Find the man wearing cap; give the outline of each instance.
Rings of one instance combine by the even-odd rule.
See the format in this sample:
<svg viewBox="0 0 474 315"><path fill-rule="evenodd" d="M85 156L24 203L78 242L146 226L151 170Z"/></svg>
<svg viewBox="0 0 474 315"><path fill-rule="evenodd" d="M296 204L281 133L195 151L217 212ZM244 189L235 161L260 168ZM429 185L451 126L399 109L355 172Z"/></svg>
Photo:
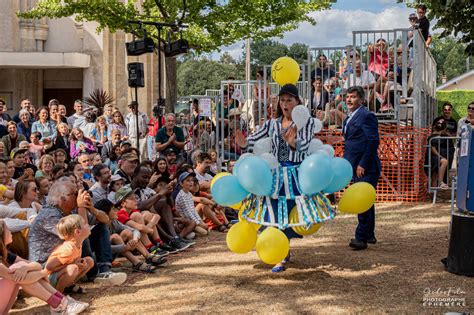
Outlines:
<svg viewBox="0 0 474 315"><path fill-rule="evenodd" d="M168 170L170 174L170 175L174 175L176 173L177 167L177 157L178 153L173 147L169 147L162 152L164 156L167 161L168 165Z"/></svg>
<svg viewBox="0 0 474 315"><path fill-rule="evenodd" d="M165 126L160 129L157 134L155 139L156 143L156 151L161 153L168 148L172 148L176 151L178 156L181 156L182 151L184 147L185 141L183 130L180 127L176 126L176 118L174 114L169 113L165 115Z"/></svg>
<svg viewBox="0 0 474 315"><path fill-rule="evenodd" d="M133 175L138 164L138 158L135 154L131 153L126 153L121 156L119 163L119 168L116 172L115 174L117 174L124 178L125 182L125 184L130 184L132 180Z"/></svg>
<svg viewBox="0 0 474 315"><path fill-rule="evenodd" d="M142 161L147 160L147 143L146 139L148 118L146 114L138 110L138 106L137 102L133 102L128 105L130 112L126 115L125 119L125 123L128 131L129 138L131 142L132 146L139 149L140 153L140 157ZM138 128L139 137L137 140L137 123L136 119L137 111L138 111ZM136 145L139 138L139 147Z"/></svg>
<svg viewBox="0 0 474 315"><path fill-rule="evenodd" d="M92 193L93 200L94 204L103 199L107 199L109 193L108 188L111 181L111 172L109 168L104 164L101 163L94 166L92 170L92 175L96 181L94 185L89 189Z"/></svg>
<svg viewBox="0 0 474 315"><path fill-rule="evenodd" d="M157 192L148 187L153 172L150 168L144 165L140 165L136 169L130 187L136 191L138 205L138 209L142 211L148 210L159 214L161 218L158 225L158 228L160 236L163 240L167 241L167 245L179 251L187 248L191 245L187 241L179 237L176 232L174 226L174 218L172 210L170 206L166 200L166 196L173 191L174 185L171 183L166 186L157 193Z"/></svg>
<svg viewBox="0 0 474 315"><path fill-rule="evenodd" d="M16 148L11 151L10 157L13 161L15 166L15 171L13 176L13 180L14 179L20 180L29 178L33 179L33 177L37 170L37 167L32 164L29 164L25 163L25 161L24 154L28 151L25 149Z"/></svg>

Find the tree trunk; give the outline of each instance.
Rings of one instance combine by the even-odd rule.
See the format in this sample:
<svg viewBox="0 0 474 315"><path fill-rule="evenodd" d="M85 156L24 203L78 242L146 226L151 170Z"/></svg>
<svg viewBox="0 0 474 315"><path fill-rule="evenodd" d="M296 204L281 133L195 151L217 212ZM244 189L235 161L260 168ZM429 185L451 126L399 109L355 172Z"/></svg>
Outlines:
<svg viewBox="0 0 474 315"><path fill-rule="evenodd" d="M175 106L177 99L177 67L176 56L171 58L165 58L166 76L165 82L166 86L166 96L165 94L166 102L166 112L170 113L174 113Z"/></svg>

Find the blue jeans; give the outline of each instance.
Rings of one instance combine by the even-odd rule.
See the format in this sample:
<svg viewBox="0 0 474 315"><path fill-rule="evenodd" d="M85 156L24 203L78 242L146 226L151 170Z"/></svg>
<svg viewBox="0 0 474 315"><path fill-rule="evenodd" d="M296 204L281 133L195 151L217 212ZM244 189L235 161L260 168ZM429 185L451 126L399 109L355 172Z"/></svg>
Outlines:
<svg viewBox="0 0 474 315"><path fill-rule="evenodd" d="M92 257L95 263L93 268L89 271L87 275L89 278L93 278L99 273L110 271L112 260L113 260L110 239L110 235L109 230L105 224L99 223L91 229L91 234L88 239L83 242L82 255L83 257L88 256Z"/></svg>

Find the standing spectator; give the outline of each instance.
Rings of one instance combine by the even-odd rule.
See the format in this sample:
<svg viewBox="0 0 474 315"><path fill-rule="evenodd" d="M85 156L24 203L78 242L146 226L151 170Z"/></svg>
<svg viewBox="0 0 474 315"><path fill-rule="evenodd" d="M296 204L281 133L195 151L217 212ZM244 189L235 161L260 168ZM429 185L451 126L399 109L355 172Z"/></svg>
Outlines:
<svg viewBox="0 0 474 315"><path fill-rule="evenodd" d="M12 120L9 114L7 112L6 114L7 107L5 102L1 102L3 103L0 103L0 124L4 125L5 126L8 124L6 123Z"/></svg>
<svg viewBox="0 0 474 315"><path fill-rule="evenodd" d="M133 146L139 149L140 153L140 157L142 161L146 160L148 156L147 151L147 144L146 135L148 128L147 127L148 118L146 114L138 110L138 104L136 102L132 102L128 107L130 111L127 115L125 119L125 124L126 124L129 137L129 141L131 142ZM137 123L136 119L137 111L138 111L138 133L139 138L137 140ZM139 146L137 145L139 142Z"/></svg>
<svg viewBox="0 0 474 315"><path fill-rule="evenodd" d="M28 113L30 111L31 105L31 101L28 99L22 99L20 103L20 112L13 116L13 120L18 124L21 120L20 116L21 114L21 110L25 109ZM30 122L32 122L32 117L30 114Z"/></svg>
<svg viewBox="0 0 474 315"><path fill-rule="evenodd" d="M32 133L38 132L42 135L40 140L45 146L45 150L46 150L52 147L54 138L56 137L56 124L49 119L49 113L48 108L43 106L38 109L37 114L37 120L32 125Z"/></svg>
<svg viewBox="0 0 474 315"><path fill-rule="evenodd" d="M169 113L165 117L165 126L161 128L158 132L156 136L156 151L161 153L167 149L170 148L174 149L175 152L177 152L178 159L182 157L182 151L184 147L184 142L185 140L183 131L180 127L176 126L176 118L174 114Z"/></svg>
<svg viewBox="0 0 474 315"><path fill-rule="evenodd" d="M440 117L435 118L432 125L434 126L440 120L442 120L446 122L447 126L446 131L448 136L456 136L457 132L458 122L452 117L452 113L453 107L451 103L447 102L446 101L443 105L443 113Z"/></svg>
<svg viewBox="0 0 474 315"><path fill-rule="evenodd" d="M324 54L320 54L317 59L318 59L318 61L316 69L312 70L311 73L311 79L313 80L317 77L319 77L324 81L333 77L335 77L335 71L332 67L328 66L328 62L327 58Z"/></svg>
<svg viewBox="0 0 474 315"><path fill-rule="evenodd" d="M117 110L113 113L112 118L112 123L109 124L108 129L108 136L109 140L111 138L111 134L113 130L119 130L121 134L121 139L124 140L128 139L128 135L127 128L125 124L124 119L120 111Z"/></svg>
<svg viewBox="0 0 474 315"><path fill-rule="evenodd" d="M326 89L323 88L323 85L322 78L318 76L314 79L312 79L312 91L311 104L311 108L313 111L313 116L317 117L322 120L324 109L326 104L329 100L329 94Z"/></svg>
<svg viewBox="0 0 474 315"><path fill-rule="evenodd" d="M61 121L66 123L67 125L67 119L66 114L67 116L67 110L65 105L63 104L59 104L58 107L58 114L60 115L61 119Z"/></svg>
<svg viewBox="0 0 474 315"><path fill-rule="evenodd" d="M380 38L376 41L376 45L372 45L372 44L368 46L368 51L370 58L368 69L371 72L375 75L377 80L381 76L382 78L386 76L389 65L389 58L387 50L387 44L384 38Z"/></svg>
<svg viewBox="0 0 474 315"><path fill-rule="evenodd" d="M24 136L25 136L26 139L30 139L31 133L32 124L31 117L30 113L25 109L21 109L18 115L19 115L18 121L17 125L18 133Z"/></svg>
<svg viewBox="0 0 474 315"><path fill-rule="evenodd" d="M74 128L71 133L70 140L70 155L72 159L74 159L82 153L92 153L96 152L93 142L88 138L86 138L84 134L80 128Z"/></svg>
<svg viewBox="0 0 474 315"><path fill-rule="evenodd" d="M84 119L83 113L83 105L81 100L76 100L74 103L74 107L75 113L67 118L67 122L69 126L69 128L73 128L76 120L80 118L83 119Z"/></svg>
<svg viewBox="0 0 474 315"><path fill-rule="evenodd" d="M426 48L427 46L428 48L431 43L432 39L429 31L430 27L430 23L426 16L427 7L423 4L419 4L417 7L418 21L419 28L425 41Z"/></svg>
<svg viewBox="0 0 474 315"><path fill-rule="evenodd" d="M49 106L49 111L51 120L55 122L56 125L60 123L67 123L67 119L59 114L59 104L54 103Z"/></svg>
<svg viewBox="0 0 474 315"><path fill-rule="evenodd" d="M90 138L96 145L100 153L104 145L107 141L107 133L108 135L107 128L108 130L106 118L103 116L101 116L97 118L96 122L95 127L92 131L91 138Z"/></svg>
<svg viewBox="0 0 474 315"><path fill-rule="evenodd" d="M344 153L344 158L348 160L351 164L354 172L353 177L353 182L366 182L376 188L381 170L381 164L377 152L379 144L378 123L376 116L367 109L363 104L365 96L364 91L360 86L356 86L348 88L346 103L349 113L343 124L343 135L345 140ZM358 215L358 219L359 223L355 233L355 238L351 239L349 246L356 250L367 249L367 243L375 244L376 240L374 232L375 228L375 209L374 204L370 209L363 213Z"/></svg>
<svg viewBox="0 0 474 315"><path fill-rule="evenodd" d="M113 105L107 104L109 105L105 105L103 109L103 115L106 120L106 122L107 124L112 123L113 116L112 118L113 110L114 110Z"/></svg>
<svg viewBox="0 0 474 315"><path fill-rule="evenodd" d="M447 122L442 118L436 121L432 126L432 133L427 141L429 146L426 151L425 160L425 164L429 163L430 168L424 168L428 176L431 168L431 181L430 183L431 187L438 187L443 190L450 189L447 183L448 178L446 176L446 172L452 163L454 156L454 143L449 139L443 138L450 135L447 132Z"/></svg>
<svg viewBox="0 0 474 315"><path fill-rule="evenodd" d="M261 120L265 120L265 104L268 104L270 101L270 87L268 83L264 82L264 74L263 70L258 70L256 74L256 78L257 82L253 84L252 95L253 120L255 127L260 124Z"/></svg>
<svg viewBox="0 0 474 315"><path fill-rule="evenodd" d="M154 160L156 156L155 142L156 136L160 127L160 122L162 119L161 117L157 118L154 114L148 122L148 132L147 143L148 159L150 160Z"/></svg>
<svg viewBox="0 0 474 315"><path fill-rule="evenodd" d="M84 112L84 122L80 127L76 122L76 127L74 128L81 128L81 129L84 133L85 137L90 138L92 137L93 130L96 128L96 120L97 116L95 112L92 108L89 108L88 110Z"/></svg>
<svg viewBox="0 0 474 315"><path fill-rule="evenodd" d="M467 116L462 118L458 121L457 134L458 138L459 137L461 136L460 132L461 132L463 126L469 124L472 126L474 126L474 101L468 105L468 107Z"/></svg>
<svg viewBox="0 0 474 315"><path fill-rule="evenodd" d="M10 120L7 124L8 135L6 135L0 140L4 143L5 147L4 155L7 156L9 155L11 151L19 145L21 141L26 141L26 139L24 135L18 133L17 130L17 126L15 122Z"/></svg>

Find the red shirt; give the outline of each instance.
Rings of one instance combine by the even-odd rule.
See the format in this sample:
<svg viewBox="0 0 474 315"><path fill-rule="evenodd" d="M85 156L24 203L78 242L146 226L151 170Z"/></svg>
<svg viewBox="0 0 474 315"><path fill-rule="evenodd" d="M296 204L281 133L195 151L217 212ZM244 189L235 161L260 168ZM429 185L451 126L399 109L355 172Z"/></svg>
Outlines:
<svg viewBox="0 0 474 315"><path fill-rule="evenodd" d="M137 212L141 212L138 210L133 210L129 213L124 209L119 209L117 213L118 217L117 220L123 224L127 224L125 223L132 219L130 219L130 214Z"/></svg>

